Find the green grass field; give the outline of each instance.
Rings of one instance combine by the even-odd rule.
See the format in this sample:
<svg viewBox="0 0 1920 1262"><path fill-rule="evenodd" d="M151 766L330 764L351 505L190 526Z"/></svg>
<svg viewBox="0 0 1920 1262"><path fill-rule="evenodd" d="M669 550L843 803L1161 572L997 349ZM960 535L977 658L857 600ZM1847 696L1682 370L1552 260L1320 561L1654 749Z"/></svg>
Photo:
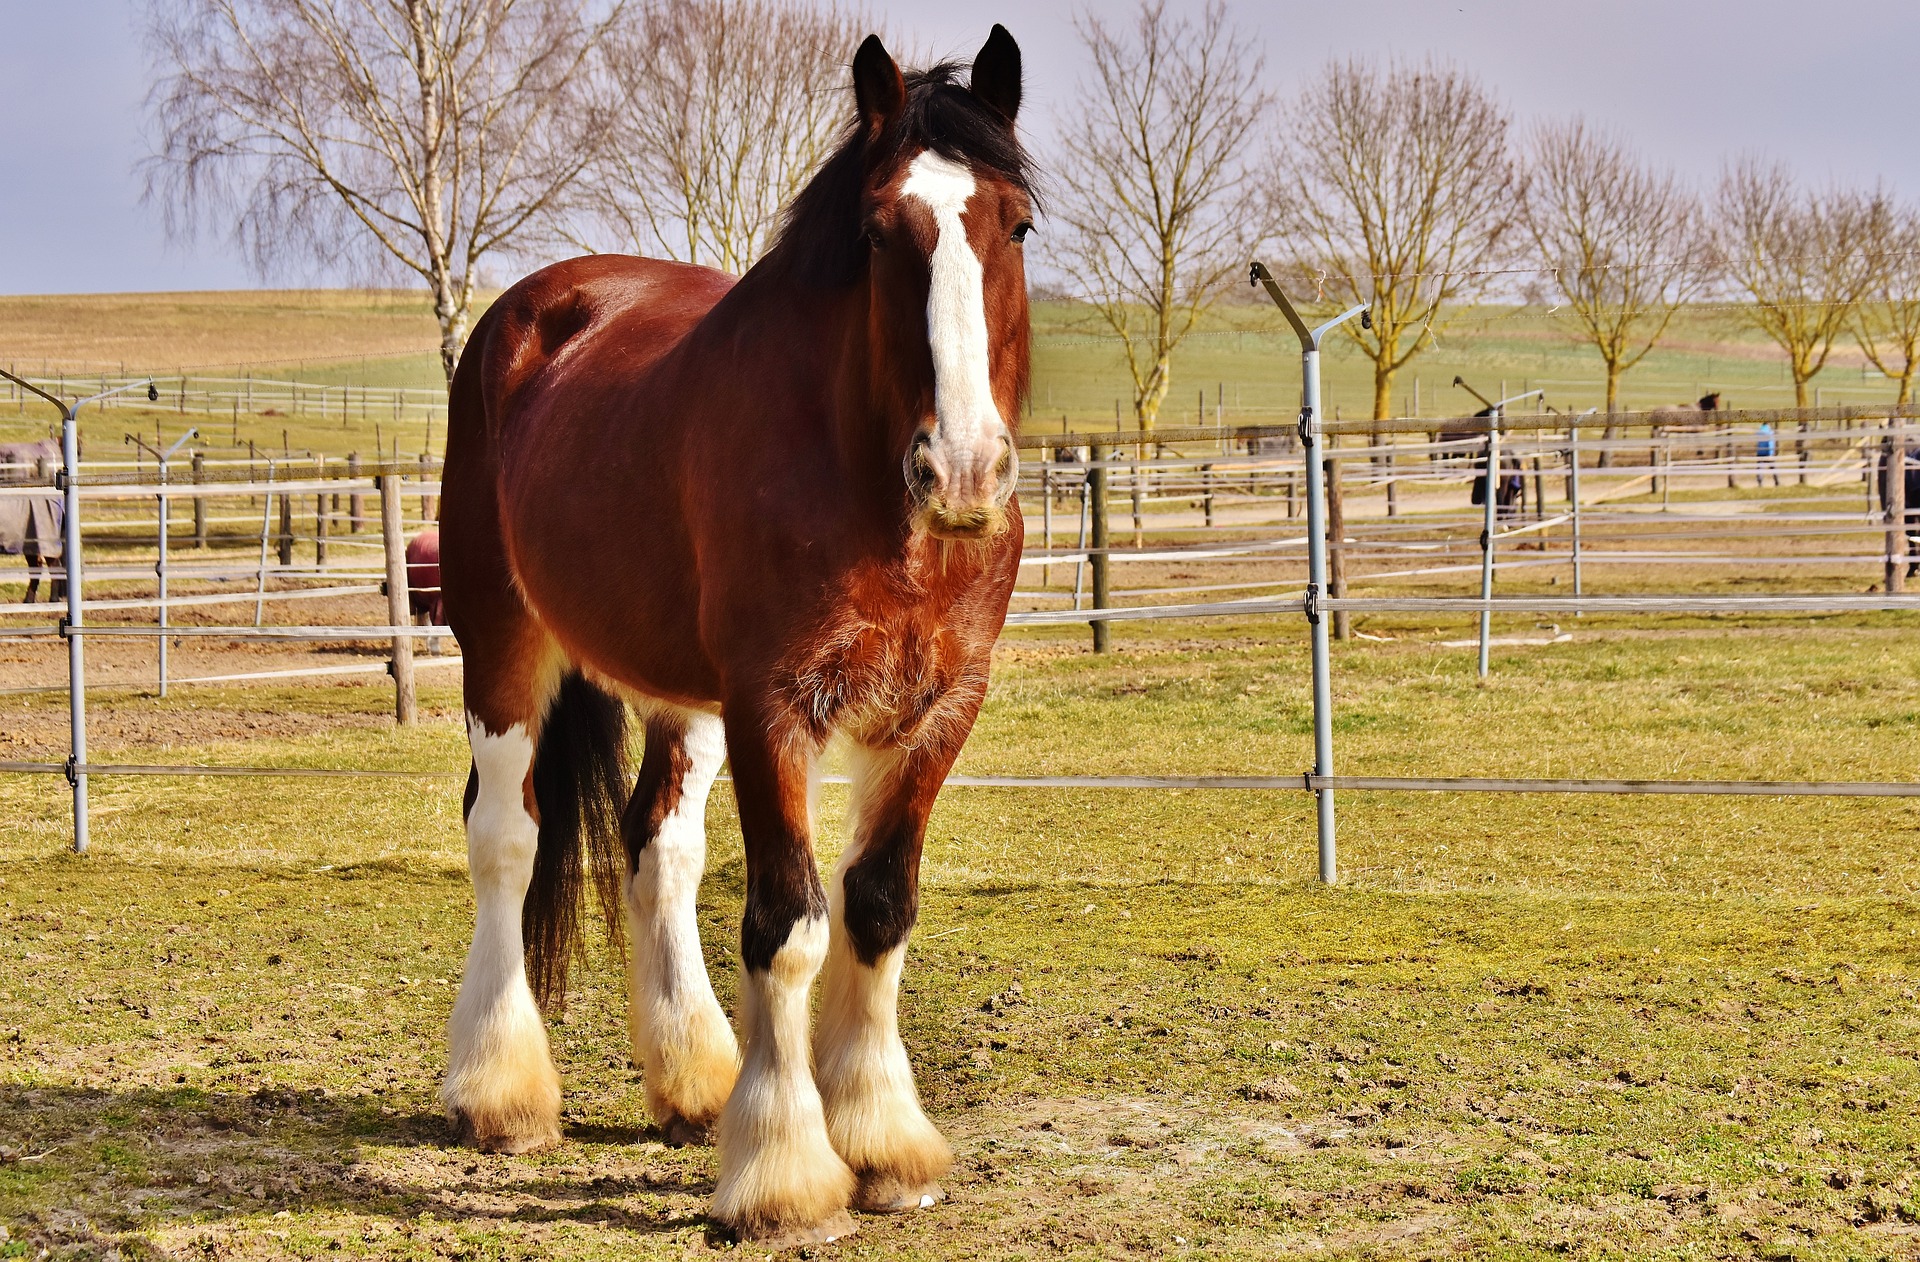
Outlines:
<svg viewBox="0 0 1920 1262"><path fill-rule="evenodd" d="M1347 793L1340 801L1342 885L1316 884L1311 800L1303 792L954 790L935 811L901 1018L924 1098L959 1154L947 1203L906 1219L873 1220L821 1257L1915 1258L1920 1250L1920 803L1898 800ZM149 694L151 646L100 645L93 728L95 760L389 769L424 773L392 780L96 779L93 855L69 856L66 786L55 776L0 775L0 1258L638 1258L732 1249L704 1221L712 1152L668 1149L650 1129L625 1042L617 969L598 957L552 1032L568 1091L565 1143L530 1158L485 1157L453 1147L436 1105L442 1038L472 921L458 803L467 758L451 671L422 674L426 722L397 731L379 676ZM1911 780L1920 720L1920 658L1899 615L1570 620L1571 642L1495 649L1491 680L1475 680L1468 619L1381 615L1334 652L1338 771L1356 774ZM1084 628L1010 633L962 773L1299 774L1311 761L1305 627L1283 620L1115 625L1115 653L1088 655ZM268 293L0 300L0 365L294 374L314 382L434 385L433 324L413 295ZM1486 390L1544 385L1563 409L1598 401L1596 367L1533 308L1463 318L1400 381L1428 416L1461 411L1456 371ZM1224 307L1181 353L1163 425L1186 423L1203 389L1231 425L1293 412L1298 356L1268 309ZM1788 404L1776 357L1717 312L1696 311L1627 383L1628 406L1678 402L1717 387L1736 405ZM333 415L195 417L144 403L88 416L89 460L126 452L125 431L336 455L373 452L373 424ZM1114 347L1070 307L1036 306L1034 425L1103 429L1124 386ZM1755 572L1623 566L1597 571L1592 590L1862 591L1877 567L1851 562ZM730 1006L744 872L726 786L715 794L702 920L710 968ZM0 760L64 758L64 696L0 693ZM203 642L180 649L178 671L378 661L373 646L219 653ZM1121 567L1121 587L1275 581L1281 561ZM62 680L57 644L0 643L0 685ZM1339 346L1327 357L1328 402L1356 416L1372 398L1362 361ZM1846 479L1825 489L1740 490L1755 511L1866 500ZM1828 402L1883 400L1891 391L1839 358L1819 383ZM271 607L284 620L371 620L374 596ZM151 556L138 504L116 508L119 560ZM821 861L838 851L845 791L824 787ZM1820 536L1785 544L1730 518L1722 548L1815 547ZM378 431L411 455L445 436L413 422ZM258 524L235 516L214 542L245 558ZM46 416L6 407L0 438L45 431ZM1558 571L1515 569L1501 591L1547 591ZM1460 575L1392 590L1463 591ZM1703 483L1673 497L1735 497Z"/></svg>
<svg viewBox="0 0 1920 1262"><path fill-rule="evenodd" d="M1911 1258L1920 1247L1919 806L1899 801L1347 794L1341 802L1344 885L1315 884L1310 799L1294 793L951 790L942 797L929 838L922 923L909 959L902 1023L924 1096L959 1153L947 1203L912 1218L873 1220L822 1257L1631 1257ZM650 1131L623 1037L616 971L596 963L554 1035L568 1094L565 1143L531 1158L484 1157L452 1147L435 1105L440 1044L472 916L458 819L463 748L454 691L428 690L429 721L397 732L380 686L209 690L136 701L157 735L98 743L105 759L362 766L454 773L421 781L97 780L94 855L66 856L64 786L51 777L0 778L0 1216L11 1235L0 1256L633 1258L725 1249L700 1217L714 1171L709 1150L669 1150ZM1908 778L1920 720L1920 665L1897 618L1596 622L1567 644L1500 651L1483 686L1451 623L1374 621L1394 641L1336 648L1339 765L1352 773ZM990 700L960 770L981 773L1298 772L1310 758L1304 639L1296 624L1251 622L1155 631L1122 624L1110 657L1086 655L1079 632L1020 633L1003 643ZM730 1005L743 870L725 791L715 794L702 918L710 965ZM56 744L60 699L5 698L0 727ZM844 791L822 793L822 861L837 850Z"/></svg>
<svg viewBox="0 0 1920 1262"><path fill-rule="evenodd" d="M70 372L76 389L86 374L152 373L163 377L256 375L325 385L438 387L437 327L423 296L393 291L259 291L238 293L0 297L0 363L24 372ZM1399 413L1413 414L1417 380L1420 415L1453 417L1478 408L1450 382L1461 374L1484 393L1543 387L1561 410L1582 410L1605 399L1597 356L1570 335L1562 318L1534 306L1477 308L1460 312L1401 374L1394 391ZM1161 424L1174 427L1219 414L1228 424L1269 422L1296 410L1299 386L1297 344L1272 307L1237 299L1216 309L1180 348ZM1664 345L1624 379L1622 402L1628 409L1687 402L1710 390L1723 391L1729 406L1791 407L1793 396L1779 354L1722 308L1703 308L1678 317ZM1124 424L1131 425L1128 380L1118 345L1085 308L1060 301L1034 304L1032 427L1098 429L1110 426L1118 402ZM197 424L209 443L334 454L371 453L378 417L304 411L289 415L192 416L137 400L84 420L83 432L95 450L118 447L126 430L149 435L157 422L168 440ZM1327 405L1350 416L1366 415L1373 399L1369 364L1338 337L1328 344L1324 369ZM1858 350L1843 342L1815 384L1825 404L1890 401L1891 385L1865 367ZM410 454L445 441L418 418L395 425L388 418L379 433ZM52 411L0 406L0 439L44 432Z"/></svg>

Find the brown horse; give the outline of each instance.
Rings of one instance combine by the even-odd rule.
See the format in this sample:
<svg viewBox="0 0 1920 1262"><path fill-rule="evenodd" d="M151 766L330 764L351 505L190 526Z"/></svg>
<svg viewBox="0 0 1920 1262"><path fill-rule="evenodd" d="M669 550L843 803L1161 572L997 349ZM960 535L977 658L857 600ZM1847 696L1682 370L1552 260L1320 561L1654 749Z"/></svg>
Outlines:
<svg viewBox="0 0 1920 1262"><path fill-rule="evenodd" d="M790 208L776 246L742 278L658 260L599 256L548 267L509 289L478 324L453 382L441 528L445 611L465 653L465 701L473 762L465 814L478 924L453 1016L444 1104L464 1137L487 1150L524 1151L557 1139L560 1091L535 993L550 1012L563 995L585 867L625 918L632 1045L655 1122L676 1142L717 1129L716 1221L757 1243L829 1238L853 1229L847 1207L891 1211L932 1205L950 1150L921 1110L895 1015L928 812L977 715L1022 548L1012 427L1027 387L1029 322L1022 249L1033 207L1028 167L1013 126L1022 93L1019 48L997 25L962 83L947 64L904 76L876 37L862 44L852 66L856 114L848 136ZM707 796L723 758L730 760L747 864L737 1044L708 979L695 921ZM853 835L829 882L821 882L811 840L810 779L824 745L845 738L854 770ZM645 720L644 755L630 796L621 756L628 705ZM809 988L825 965L818 1029L809 1037Z"/></svg>

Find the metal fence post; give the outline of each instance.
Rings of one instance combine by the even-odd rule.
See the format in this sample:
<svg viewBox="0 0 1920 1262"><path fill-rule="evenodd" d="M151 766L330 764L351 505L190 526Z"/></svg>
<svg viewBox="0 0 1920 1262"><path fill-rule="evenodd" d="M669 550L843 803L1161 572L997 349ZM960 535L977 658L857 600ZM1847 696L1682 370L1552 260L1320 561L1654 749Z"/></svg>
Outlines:
<svg viewBox="0 0 1920 1262"><path fill-rule="evenodd" d="M267 457L267 489L264 500L261 530L256 609L256 627L263 625L264 611L264 596L268 566L271 523L274 499L273 489L275 466L273 458Z"/></svg>
<svg viewBox="0 0 1920 1262"><path fill-rule="evenodd" d="M1309 339L1303 352L1303 402L1300 425L1305 459L1309 579L1307 591L1307 616L1310 623L1315 775L1329 778L1333 773L1331 718L1329 625L1316 607L1318 597L1328 589L1325 470L1321 458L1319 357L1316 339ZM1316 791L1319 880L1332 885L1338 880L1333 790L1323 786Z"/></svg>
<svg viewBox="0 0 1920 1262"><path fill-rule="evenodd" d="M1575 424L1570 431L1569 461L1569 493L1572 522L1572 544L1573 590L1576 597L1583 595L1582 574L1582 511L1580 481L1581 459L1579 445L1579 426ZM1583 616L1580 610L1575 610L1575 617Z"/></svg>
<svg viewBox="0 0 1920 1262"><path fill-rule="evenodd" d="M1309 579L1305 603L1311 640L1314 749L1314 777L1322 782L1315 786L1319 879L1326 884L1337 884L1338 874L1333 790L1324 781L1333 775L1332 721L1329 629L1319 603L1327 582L1327 506L1322 464L1321 395L1319 348L1322 335L1357 315L1370 327L1366 306L1359 304L1317 328L1309 330L1264 265L1255 261L1251 274L1283 312L1299 339L1302 353L1302 401L1300 427L1306 478Z"/></svg>
<svg viewBox="0 0 1920 1262"><path fill-rule="evenodd" d="M1110 595L1108 501L1108 448L1094 443L1089 449L1089 498L1092 587L1092 604L1095 609L1108 608ZM1110 648L1110 624L1102 619L1091 622L1094 653L1104 653Z"/></svg>
<svg viewBox="0 0 1920 1262"><path fill-rule="evenodd" d="M398 474L390 467L379 476L383 541L386 562L388 607L391 624L397 630L410 624L409 588ZM401 726L413 725L416 720L416 695L414 678L412 637L400 632L393 637L391 667L396 689L396 719Z"/></svg>
<svg viewBox="0 0 1920 1262"><path fill-rule="evenodd" d="M1486 475L1484 484L1483 527L1481 538L1482 557L1481 600L1490 600L1493 592L1495 540L1497 521L1496 507L1499 476L1499 423L1502 418L1500 410L1496 408L1492 412L1486 446ZM1489 674L1490 629L1491 609L1482 607L1479 620L1478 676L1484 678Z"/></svg>
<svg viewBox="0 0 1920 1262"><path fill-rule="evenodd" d="M1129 486L1131 502L1133 531L1133 545L1137 548L1144 547L1143 494L1143 484L1140 460L1143 454L1144 444L1136 443L1134 457L1129 468Z"/></svg>
<svg viewBox="0 0 1920 1262"><path fill-rule="evenodd" d="M170 459L185 444L197 436L197 428L189 430L169 448L161 450L156 447L160 493L158 499L157 559L156 565L158 614L157 625L163 632L169 624L168 589L170 499L165 488L170 484ZM158 637L157 671L159 696L164 697L168 695L168 663L169 639L163 634Z"/></svg>
<svg viewBox="0 0 1920 1262"><path fill-rule="evenodd" d="M1079 555L1075 565L1073 600L1073 609L1077 611L1082 607L1088 563L1090 494L1090 475L1084 469L1080 475L1077 547Z"/></svg>
<svg viewBox="0 0 1920 1262"><path fill-rule="evenodd" d="M62 477L65 519L64 568L66 578L71 750L66 775L72 787L74 830L73 849L76 854L86 854L89 845L88 778L83 768L87 761L84 652L83 636L74 632L83 625L83 559L81 551L80 498L78 492L79 459L77 421L73 410L66 409L62 424Z"/></svg>
<svg viewBox="0 0 1920 1262"><path fill-rule="evenodd" d="M194 498L194 548L203 550L206 545L206 495L196 494ZM191 464L193 481L197 484L202 483L204 476L204 453L196 451L192 456Z"/></svg>
<svg viewBox="0 0 1920 1262"><path fill-rule="evenodd" d="M279 564L284 569L291 568L294 557L294 496L290 493L284 493L280 498L280 513L277 537L277 549Z"/></svg>
<svg viewBox="0 0 1920 1262"><path fill-rule="evenodd" d="M1052 546L1052 469L1047 450L1043 446L1040 478L1042 497L1043 552L1050 553ZM1042 589L1049 586L1050 566L1043 563L1041 570Z"/></svg>
<svg viewBox="0 0 1920 1262"><path fill-rule="evenodd" d="M159 484L163 489L158 498L157 558L156 563L157 626L163 630L168 626L168 565L170 501L164 490L169 480L169 462L163 455L159 461ZM158 695L163 698L168 695L168 638L163 634L158 637L157 670Z"/></svg>
<svg viewBox="0 0 1920 1262"><path fill-rule="evenodd" d="M1890 429L1886 467L1886 485L1884 495L1887 525L1886 562L1886 592L1891 593L1903 592L1908 550L1905 476L1907 461L1907 436L1897 422Z"/></svg>

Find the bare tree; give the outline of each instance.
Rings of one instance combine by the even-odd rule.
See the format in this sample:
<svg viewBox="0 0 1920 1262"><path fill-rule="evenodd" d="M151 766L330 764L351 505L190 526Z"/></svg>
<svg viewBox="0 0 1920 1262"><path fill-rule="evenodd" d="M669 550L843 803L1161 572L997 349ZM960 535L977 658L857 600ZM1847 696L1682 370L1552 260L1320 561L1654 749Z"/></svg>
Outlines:
<svg viewBox="0 0 1920 1262"><path fill-rule="evenodd" d="M419 275L430 292L441 331L440 355L449 381L465 338L482 261L522 243L556 207L560 193L594 156L605 139L616 93L590 71L589 56L617 12L590 12L588 0L154 0L148 16L158 76L149 98L157 144L147 166L148 194L167 205L169 229L189 232L202 217L234 213L234 234L262 271L292 257L401 269Z"/></svg>
<svg viewBox="0 0 1920 1262"><path fill-rule="evenodd" d="M1599 353L1606 372L1605 411L1617 412L1620 379L1659 343L1678 309L1701 294L1709 281L1698 202L1672 173L1653 170L1618 140L1575 120L1541 125L1534 133L1530 176L1523 199L1523 219L1538 260L1579 332Z"/></svg>
<svg viewBox="0 0 1920 1262"><path fill-rule="evenodd" d="M1896 407L1904 409L1912 403L1914 378L1920 369L1920 210L1907 205L1875 216L1869 224L1873 235L1867 249L1879 262L1874 279L1854 310L1853 334L1867 358L1883 375L1897 383Z"/></svg>
<svg viewBox="0 0 1920 1262"><path fill-rule="evenodd" d="M1244 160L1247 138L1270 112L1272 97L1259 83L1265 61L1252 42L1229 26L1223 3L1212 0L1196 19L1171 15L1164 0L1143 0L1129 22L1110 24L1088 9L1075 22L1094 66L1061 137L1058 163L1061 188L1071 191L1054 216L1064 231L1058 257L1075 275L1069 289L1082 295L1121 342L1132 383L1133 413L1142 431L1151 431L1170 386L1174 352L1233 279L1243 273L1262 229L1249 213L1254 166Z"/></svg>
<svg viewBox="0 0 1920 1262"><path fill-rule="evenodd" d="M1509 115L1467 72L1441 63L1331 62L1287 109L1275 163L1284 174L1271 185L1292 260L1324 295L1371 305L1371 328L1352 321L1342 327L1373 364L1375 419L1389 417L1394 375L1426 346L1447 305L1485 293L1493 279L1484 273L1502 262L1514 220L1516 175L1509 151Z"/></svg>
<svg viewBox="0 0 1920 1262"><path fill-rule="evenodd" d="M1783 163L1767 163L1749 155L1728 166L1721 180L1715 244L1718 265L1729 286L1745 300L1740 306L1741 318L1775 342L1784 351L1795 389L1795 407L1807 407L1808 382L1824 367L1833 345L1853 320L1855 304L1866 297L1875 279L1880 260L1868 251L1877 218L1886 214L1885 199L1838 188L1817 192L1803 190Z"/></svg>
<svg viewBox="0 0 1920 1262"><path fill-rule="evenodd" d="M631 88L631 102L620 111L612 139L576 190L577 217L568 225L567 238L586 248L621 248L742 272L769 246L780 212L812 174L836 141L847 112L844 96L846 60L868 28L858 11L763 0L654 0L630 11L604 46L610 76Z"/></svg>

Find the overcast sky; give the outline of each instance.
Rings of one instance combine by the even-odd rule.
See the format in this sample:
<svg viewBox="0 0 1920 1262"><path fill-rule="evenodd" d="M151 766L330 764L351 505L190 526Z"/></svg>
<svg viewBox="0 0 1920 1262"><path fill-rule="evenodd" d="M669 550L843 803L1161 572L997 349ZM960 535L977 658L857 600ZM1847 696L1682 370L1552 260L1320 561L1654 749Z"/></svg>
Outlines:
<svg viewBox="0 0 1920 1262"><path fill-rule="evenodd" d="M1724 154L1751 149L1786 159L1812 180L1885 181L1908 196L1920 195L1920 144L1913 139L1920 106L1920 4L1913 0L1835 0L1813 5L1772 0L1375 0L1363 5L1295 0L1238 0L1233 18L1266 49L1270 81L1284 92L1331 56L1434 53L1460 62L1493 86L1520 119L1577 112L1620 129L1650 155L1710 184ZM0 0L7 37L0 48L0 293L41 293L224 288L261 284L226 240L216 236L185 244L167 242L156 211L142 205L136 165L145 152L142 105L149 72L140 38L139 6L129 0ZM1072 18L1086 6L1071 0L1027 0L1000 6L940 0L877 0L872 9L934 51L970 56L996 18L1009 26L1026 53L1030 126L1043 138L1048 117L1069 106L1083 66ZM280 282L325 281L325 276L288 275ZM1123 16L1123 6L1107 3L1099 11Z"/></svg>

